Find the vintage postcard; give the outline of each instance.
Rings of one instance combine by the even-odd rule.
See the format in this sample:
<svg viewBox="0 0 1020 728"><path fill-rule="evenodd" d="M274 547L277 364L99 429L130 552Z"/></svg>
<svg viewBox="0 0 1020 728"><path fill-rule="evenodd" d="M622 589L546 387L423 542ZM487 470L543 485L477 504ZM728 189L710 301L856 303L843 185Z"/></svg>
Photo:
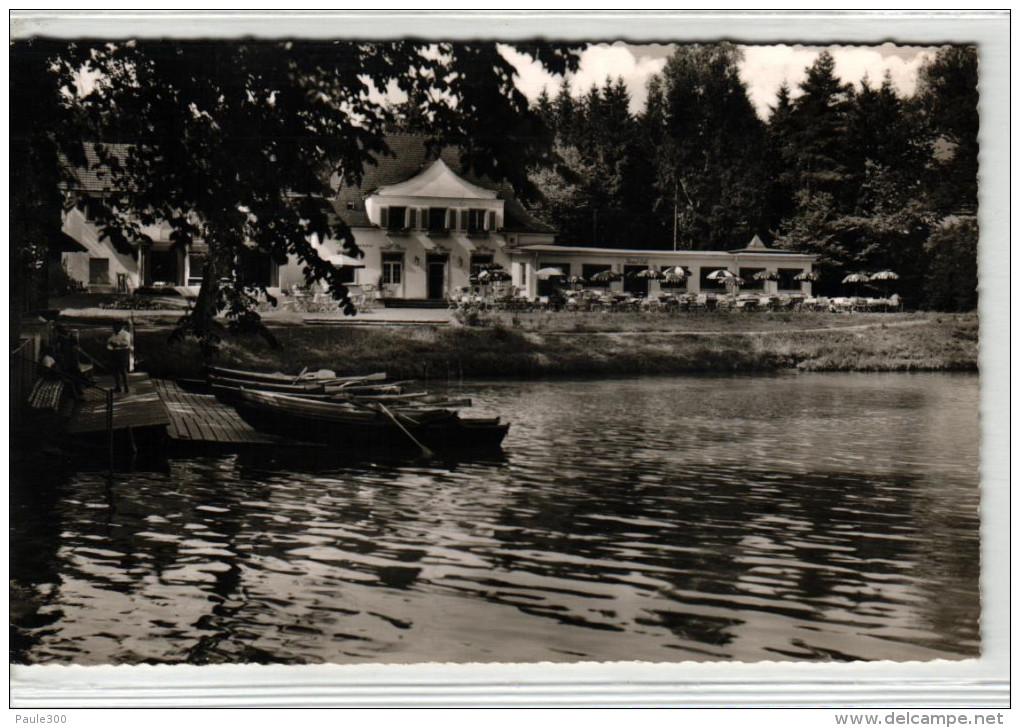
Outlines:
<svg viewBox="0 0 1020 728"><path fill-rule="evenodd" d="M1003 565L989 555L989 504L1004 502L987 426L1003 413L981 397L1003 384L992 280L1003 250L989 240L998 159L986 155L1002 113L994 72L1003 17L976 18L953 34L905 32L911 18L810 25L791 17L792 39L766 16L734 16L732 29L707 36L694 16L598 16L569 34L553 16L466 16L446 34L438 16L384 15L343 25L344 15L280 15L277 23L167 15L160 20L81 13L11 21L10 652L13 688L24 704L46 700L47 680L80 679L48 668L98 667L129 703L148 666L175 667L182 695L229 668L297 669L298 683L385 666L447 665L455 684L474 666L544 665L543 671L653 662L667 674L683 663L689 682L767 663L793 683L812 679L799 668L912 664L926 676L988 677L988 616L1003 596L981 588ZM70 686L59 700L91 702Z"/></svg>

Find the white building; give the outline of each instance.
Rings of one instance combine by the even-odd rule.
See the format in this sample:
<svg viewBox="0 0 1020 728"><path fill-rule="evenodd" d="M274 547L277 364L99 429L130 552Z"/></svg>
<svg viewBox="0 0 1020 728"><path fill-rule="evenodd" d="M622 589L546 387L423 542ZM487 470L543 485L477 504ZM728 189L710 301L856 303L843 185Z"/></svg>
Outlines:
<svg viewBox="0 0 1020 728"><path fill-rule="evenodd" d="M592 248L555 245L554 230L529 215L506 184L475 178L460 169L458 150L447 148L436 158L427 157L423 137L396 134L386 139L395 156L379 157L377 166L367 165L361 186L342 188L333 204L335 212L351 229L364 257L356 261L343 255L336 240L312 241L321 256L342 268L346 282L379 289L383 298L414 300L444 300L453 290L470 286L470 276L483 265L498 263L511 272L513 285L529 298L547 294L563 281L538 279L536 271L550 267L587 279L607 268L623 274L622 279L604 286L655 296L665 284L630 274L651 267L683 266L692 275L682 284L667 284L693 293L724 288L707 277L711 271L726 268L745 280L742 289L810 294L810 283L795 280L795 276L811 269L816 257L766 248L757 237L746 248L730 251L677 251ZM171 243L168 226L148 226L144 231L153 241L134 256L118 254L78 208L66 213L63 231L83 245L87 251L62 254L68 273L92 292L126 292L149 286L172 286L194 294L201 282L203 246L197 243L186 250ZM302 266L295 259L280 267L265 256L254 256L246 264L244 274L275 292L305 285ZM102 181L94 171L80 175L83 194L102 194ZM770 271L778 280L754 280L757 271Z"/></svg>

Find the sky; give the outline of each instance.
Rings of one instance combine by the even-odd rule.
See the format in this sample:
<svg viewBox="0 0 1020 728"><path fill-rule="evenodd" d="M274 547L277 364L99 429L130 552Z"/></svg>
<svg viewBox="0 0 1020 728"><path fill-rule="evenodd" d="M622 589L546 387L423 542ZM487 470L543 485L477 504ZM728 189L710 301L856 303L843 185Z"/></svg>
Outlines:
<svg viewBox="0 0 1020 728"><path fill-rule="evenodd" d="M569 77L571 88L575 95L587 91L593 83L602 86L607 76L622 76L631 94L631 112L637 112L643 108L647 95L646 83L655 74L661 72L674 49L672 45L633 45L617 42L590 46L582 52L579 70ZM771 45L767 46L740 46L744 57L740 65L740 73L760 117L768 118L779 87L785 79L796 97L796 87L806 76L806 68L811 65L823 47L794 45ZM915 91L918 68L925 59L934 55L936 48L886 44L878 46L828 46L835 60L837 74L843 81L858 84L866 74L873 84L879 84L888 69L898 91L909 96ZM530 99L536 99L544 87L554 96L562 79L550 75L537 63L503 46L502 51L519 71L518 86Z"/></svg>

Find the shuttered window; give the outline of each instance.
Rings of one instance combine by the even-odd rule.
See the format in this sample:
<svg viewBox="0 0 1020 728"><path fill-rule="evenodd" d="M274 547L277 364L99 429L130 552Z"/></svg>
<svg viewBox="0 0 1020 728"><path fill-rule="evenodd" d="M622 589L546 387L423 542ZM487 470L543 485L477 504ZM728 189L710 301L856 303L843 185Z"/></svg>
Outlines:
<svg viewBox="0 0 1020 728"><path fill-rule="evenodd" d="M395 231L404 230L406 223L406 218L407 208L403 207L391 207L388 211L388 223L386 227L387 230Z"/></svg>
<svg viewBox="0 0 1020 728"><path fill-rule="evenodd" d="M412 229L418 229L418 211L416 208L412 208L408 211L409 217L408 227Z"/></svg>
<svg viewBox="0 0 1020 728"><path fill-rule="evenodd" d="M389 221L389 207L380 207L380 227L387 229Z"/></svg>
<svg viewBox="0 0 1020 728"><path fill-rule="evenodd" d="M488 223L485 230L496 230L496 211L490 211L488 215Z"/></svg>

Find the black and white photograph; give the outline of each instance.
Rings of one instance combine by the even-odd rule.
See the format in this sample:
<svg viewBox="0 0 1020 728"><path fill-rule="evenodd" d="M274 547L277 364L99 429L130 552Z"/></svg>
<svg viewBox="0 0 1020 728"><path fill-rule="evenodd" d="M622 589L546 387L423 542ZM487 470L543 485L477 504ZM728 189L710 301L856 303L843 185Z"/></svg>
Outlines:
<svg viewBox="0 0 1020 728"><path fill-rule="evenodd" d="M890 38L875 42L746 42L721 32L716 40L557 37L555 23L533 37L400 32L359 38L346 33L185 33L53 34L14 24L10 46L10 663L14 666L411 665L425 663L839 663L965 661L982 658L982 441L978 263L986 156L979 167L981 44Z"/></svg>

